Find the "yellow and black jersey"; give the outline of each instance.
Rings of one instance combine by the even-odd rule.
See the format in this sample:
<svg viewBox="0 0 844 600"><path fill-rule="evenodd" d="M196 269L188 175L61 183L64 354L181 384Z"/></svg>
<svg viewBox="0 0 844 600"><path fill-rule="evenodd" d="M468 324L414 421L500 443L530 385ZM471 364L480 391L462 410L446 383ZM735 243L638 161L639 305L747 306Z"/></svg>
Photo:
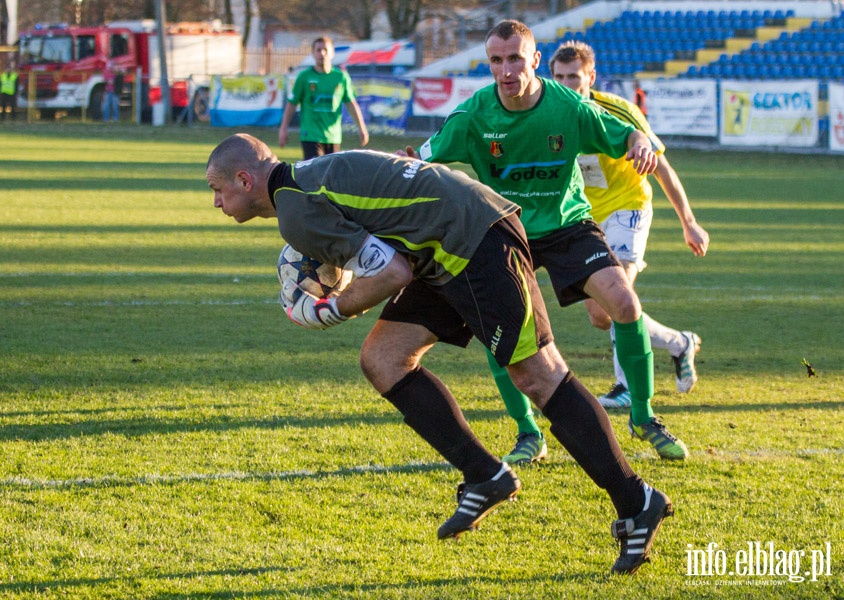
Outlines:
<svg viewBox="0 0 844 600"><path fill-rule="evenodd" d="M586 195L592 207L592 217L601 224L611 213L620 210L638 210L647 206L652 200L653 191L647 177L637 174L632 162L623 158L615 159L604 154L579 156L578 161L584 178ZM641 110L633 103L617 95L593 90L591 96L593 101L609 113L630 124L647 135L651 141L654 152L661 155L666 148L651 129Z"/></svg>

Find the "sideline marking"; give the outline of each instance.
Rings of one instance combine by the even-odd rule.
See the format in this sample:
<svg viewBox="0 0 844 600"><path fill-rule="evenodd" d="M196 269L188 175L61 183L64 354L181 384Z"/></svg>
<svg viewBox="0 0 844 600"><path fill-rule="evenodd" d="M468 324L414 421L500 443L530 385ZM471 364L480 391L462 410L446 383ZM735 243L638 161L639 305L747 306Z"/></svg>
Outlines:
<svg viewBox="0 0 844 600"><path fill-rule="evenodd" d="M273 472L246 472L236 471L225 473L190 473L179 475L165 475L151 474L134 477L106 476L95 478L55 479L37 479L22 477L11 477L0 479L0 488L49 489L109 487L144 485L165 485L198 482L231 481L281 481L305 479L320 479L353 475L423 472L454 469L447 462L426 462L412 461L406 464L389 466L379 465L363 465L343 468L330 471L297 470ZM712 460L800 458L811 456L844 456L844 448L807 448L790 451L780 450L718 451L714 456L705 451L692 452L692 456ZM636 460L655 460L655 453L646 451L633 454L629 457ZM561 452L554 460L562 462L574 462L573 458Z"/></svg>

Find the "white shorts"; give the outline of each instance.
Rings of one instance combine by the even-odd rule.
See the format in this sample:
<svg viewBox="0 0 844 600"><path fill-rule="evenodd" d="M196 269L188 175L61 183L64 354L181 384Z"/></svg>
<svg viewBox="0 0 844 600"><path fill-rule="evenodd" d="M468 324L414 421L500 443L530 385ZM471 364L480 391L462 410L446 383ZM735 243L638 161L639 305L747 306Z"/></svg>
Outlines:
<svg viewBox="0 0 844 600"><path fill-rule="evenodd" d="M653 217L653 210L650 206L641 210L622 210L614 212L600 225L606 236L608 244L619 260L635 264L640 273L647 265L644 258L649 232Z"/></svg>

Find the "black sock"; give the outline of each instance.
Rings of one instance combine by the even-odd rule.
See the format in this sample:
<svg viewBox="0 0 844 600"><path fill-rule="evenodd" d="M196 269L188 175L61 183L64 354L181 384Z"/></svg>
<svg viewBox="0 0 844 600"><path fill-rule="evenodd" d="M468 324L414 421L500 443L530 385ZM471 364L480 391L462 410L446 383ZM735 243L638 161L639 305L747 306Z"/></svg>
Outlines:
<svg viewBox="0 0 844 600"><path fill-rule="evenodd" d="M630 467L616 439L608 416L597 400L570 371L555 391L542 411L551 423L550 431L563 445L598 486L607 491L620 518L633 517L641 511L644 503L643 482Z"/></svg>
<svg viewBox="0 0 844 600"><path fill-rule="evenodd" d="M425 368L419 368L404 377L382 396L389 401L403 414L405 422L449 462L462 472L466 483L479 483L490 479L497 474L501 467L501 461L487 451L471 430L453 396L444 384Z"/></svg>

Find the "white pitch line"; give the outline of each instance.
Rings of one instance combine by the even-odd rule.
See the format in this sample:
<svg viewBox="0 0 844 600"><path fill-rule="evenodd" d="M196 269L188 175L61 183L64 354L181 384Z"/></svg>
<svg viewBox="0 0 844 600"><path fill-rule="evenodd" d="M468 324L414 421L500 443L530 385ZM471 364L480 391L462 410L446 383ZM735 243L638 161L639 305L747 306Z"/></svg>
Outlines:
<svg viewBox="0 0 844 600"><path fill-rule="evenodd" d="M206 299L198 301L166 300L147 300L141 301L137 300L115 301L105 300L93 302L56 301L50 302L37 302L27 300L0 302L0 307L7 308L38 306L59 306L73 308L98 307L145 307L168 306L228 306L274 304L278 303L278 298L268 298L261 300L218 300ZM742 302L767 302L780 303L784 301L793 302L825 302L841 299L838 295L831 295L827 297L815 295L764 295L750 296L742 295ZM672 298L655 298L644 296L639 297L644 305L667 303L675 303L679 300ZM724 301L724 296L707 296L695 295L696 301L715 302Z"/></svg>
<svg viewBox="0 0 844 600"><path fill-rule="evenodd" d="M267 298L263 300L216 300L184 301L175 300L169 301L139 301L135 300L119 301L75 302L68 301L42 302L21 301L17 302L0 302L0 307L7 308L37 306L58 306L74 308L95 307L145 307L168 306L230 306L278 304L279 300L275 298Z"/></svg>
<svg viewBox="0 0 844 600"><path fill-rule="evenodd" d="M229 481L289 481L303 479L319 479L369 473L376 474L403 473L452 469L448 462L428 463L413 461L403 465L361 465L329 471L297 470L273 472L245 472L237 471L221 473L190 473L178 475L166 475L152 474L133 477L110 476L67 479L48 479L13 477L0 479L0 488L51 489L111 487L146 485L163 485L200 482ZM844 448L806 448L794 450L760 449L743 452L714 450L714 454L704 450L692 452L694 458L710 460L760 460L790 458L804 458L816 456L844 456ZM646 451L631 455L634 460L657 460L654 453ZM574 461L568 454L561 453L554 457L555 461Z"/></svg>
<svg viewBox="0 0 844 600"><path fill-rule="evenodd" d="M243 279L274 279L271 269L267 274L214 273L166 271L139 272L129 271L118 271L66 272L58 272L22 271L10 273L0 273L0 278L26 278L30 277L71 278L88 277L92 278L101 277L131 277L180 278L188 277L197 278L221 278L230 279L234 282Z"/></svg>

